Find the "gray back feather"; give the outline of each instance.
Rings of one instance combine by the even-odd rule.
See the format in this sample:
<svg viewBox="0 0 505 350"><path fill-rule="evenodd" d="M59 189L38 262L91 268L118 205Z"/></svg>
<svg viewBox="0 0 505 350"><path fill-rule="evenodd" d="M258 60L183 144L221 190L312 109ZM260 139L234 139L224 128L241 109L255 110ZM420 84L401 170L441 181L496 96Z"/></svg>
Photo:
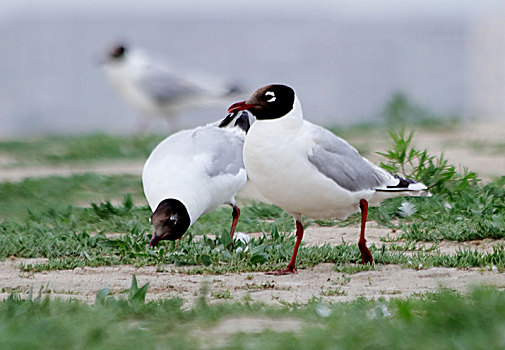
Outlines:
<svg viewBox="0 0 505 350"><path fill-rule="evenodd" d="M345 141L336 136L332 133L325 129L312 125L312 133L315 143L312 149L312 154L309 154L308 159L320 172L338 184L339 186L352 192L371 189L382 186L390 179L387 173L381 169L376 167L361 157L357 151Z"/></svg>
<svg viewBox="0 0 505 350"><path fill-rule="evenodd" d="M152 98L161 103L169 103L179 99L184 98L202 93L201 89L175 76L164 70L153 67L149 67L141 78L138 79L137 83L142 90Z"/></svg>
<svg viewBox="0 0 505 350"><path fill-rule="evenodd" d="M245 137L245 133L241 131L237 132L231 129L213 128L196 129L193 135L193 140L195 147L203 153L208 153L211 157L211 161L206 170L208 175L212 177L225 174L236 175L244 167L242 153L243 155L243 146Z"/></svg>

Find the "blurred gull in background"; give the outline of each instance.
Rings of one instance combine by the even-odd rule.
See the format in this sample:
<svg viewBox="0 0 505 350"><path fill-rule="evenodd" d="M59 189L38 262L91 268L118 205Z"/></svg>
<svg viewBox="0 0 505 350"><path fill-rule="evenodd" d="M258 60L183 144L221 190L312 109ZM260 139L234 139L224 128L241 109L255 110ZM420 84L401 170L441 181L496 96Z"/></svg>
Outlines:
<svg viewBox="0 0 505 350"><path fill-rule="evenodd" d="M115 45L108 53L104 62L103 66L107 79L124 101L140 113L144 119L139 124L140 131L145 130L149 118L163 117L169 120L171 129L179 129L178 116L186 110L224 104L231 98L240 94L241 88L237 85L199 73L185 73L177 71L168 65L159 65L151 60L145 53L137 49L132 49L121 42Z"/></svg>

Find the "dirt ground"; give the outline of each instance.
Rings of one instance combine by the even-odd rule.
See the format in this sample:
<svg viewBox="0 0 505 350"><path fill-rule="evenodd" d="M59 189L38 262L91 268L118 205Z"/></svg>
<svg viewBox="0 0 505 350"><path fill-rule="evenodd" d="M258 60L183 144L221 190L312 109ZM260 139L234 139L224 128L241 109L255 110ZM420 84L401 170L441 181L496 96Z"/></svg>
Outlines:
<svg viewBox="0 0 505 350"><path fill-rule="evenodd" d="M349 301L361 296L368 298L391 297L402 297L418 293L431 292L443 288L465 292L473 285L492 285L505 289L505 273L499 273L491 269L413 268L392 265L376 266L373 270L347 275L334 271L334 264L321 264L312 268L300 269L296 275L282 276L272 276L261 273L230 273L222 275L189 275L174 266L165 266L163 272L159 272L156 267L117 266L113 267L79 268L72 270L25 273L20 271L19 264L45 261L42 259L30 260L13 258L0 262L0 299L6 298L12 291L27 295L31 288L36 295L39 290L48 295L64 298L74 298L94 303L96 292L103 288L109 288L112 294L119 295L130 287L132 275L136 275L140 286L149 281L148 300L170 297L184 297L186 307L190 307L205 290L211 302L252 300L277 305L296 302L305 303L314 296L330 302ZM496 176L505 175L505 152L502 147L505 143L505 122L484 123L463 124L452 131L416 132L415 145L428 148L433 155L442 152L451 163L467 167L485 179ZM18 181L27 177L54 175L66 176L73 173L92 172L108 174L141 174L142 162L52 167L10 167L5 158L0 164L0 181ZM339 244L343 242L358 242L358 227L312 227L306 230L304 245ZM493 246L505 241L487 239L478 241L458 243L454 242L441 242L437 247L441 252L450 253L462 248L468 248L491 252ZM367 234L368 244L386 244L380 238L392 237L396 234L387 229L379 228L373 223L368 223ZM388 136L375 138L350 140L352 144L366 144L366 149L383 150L390 146ZM426 244L418 249L429 249L431 244ZM372 161L377 161L377 157L371 156Z"/></svg>
<svg viewBox="0 0 505 350"><path fill-rule="evenodd" d="M377 266L372 270L349 275L335 271L334 264L326 263L310 268L298 270L298 274L287 276L271 276L262 272L246 273L229 273L221 275L189 275L184 273L184 269L169 265L164 266L161 272L154 266L137 268L131 265L108 267L87 267L70 270L31 273L21 272L18 265L44 262L46 259L22 259L12 258L0 263L1 299L6 298L12 291L26 296L32 289L36 295L40 291L46 296L77 299L92 303L99 289L108 288L111 294L119 296L130 287L132 275L136 275L139 285L150 282L147 300L175 297L183 297L186 307L191 307L204 292L210 302L237 301L256 301L274 305L280 305L288 303L307 303L311 298L316 297L329 302L339 302L352 300L359 297L374 298L406 297L415 293L434 292L442 288L463 292L468 291L472 286L485 284L505 288L505 273L499 273L491 268L478 269L432 268L406 267L394 265ZM359 227L320 227L312 226L307 229L303 244L307 245L336 244L357 242L359 234ZM441 252L452 253L463 247L483 251L490 251L494 245L505 241L487 239L476 241L459 243L455 242L442 242L437 245ZM390 244L380 238L393 238L396 234L390 230L376 227L375 222L367 223L368 244ZM419 245L418 249L429 249L431 244Z"/></svg>
<svg viewBox="0 0 505 350"><path fill-rule="evenodd" d="M264 273L229 273L222 275L187 275L172 266L165 266L165 272L157 272L155 267L143 267L123 266L88 268L77 268L73 270L53 271L37 273L21 273L17 266L22 262L28 263L33 262L19 259L9 259L0 263L0 278L2 282L2 292L0 296L4 300L12 291L26 296L32 288L36 296L40 290L46 296L77 299L92 303L99 289L108 288L112 294L119 295L130 287L132 275L136 274L139 285L150 282L147 300L175 297L182 297L185 301L185 307L191 307L206 289L209 302L220 302L224 300L243 301L256 301L274 305L281 305L287 303L306 303L315 296L329 302L339 302L352 300L359 297L374 298L404 297L417 293L433 292L443 288L464 292L474 285L491 285L505 289L505 274L483 269L463 269L445 268L413 269L392 265L378 266L373 270L347 275L335 271L333 264L321 264L314 267L300 270L297 275L279 276L271 276Z"/></svg>

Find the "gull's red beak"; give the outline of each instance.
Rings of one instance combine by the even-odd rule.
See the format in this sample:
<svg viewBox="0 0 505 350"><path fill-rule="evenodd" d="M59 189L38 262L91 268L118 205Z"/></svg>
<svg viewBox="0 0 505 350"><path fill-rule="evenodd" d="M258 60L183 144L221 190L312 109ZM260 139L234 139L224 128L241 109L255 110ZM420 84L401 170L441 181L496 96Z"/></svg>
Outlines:
<svg viewBox="0 0 505 350"><path fill-rule="evenodd" d="M156 246L159 242L160 240L158 236L155 235L157 234L153 234L153 236L150 242L149 246L152 247Z"/></svg>
<svg viewBox="0 0 505 350"><path fill-rule="evenodd" d="M228 110L229 113L235 113L240 111L247 110L255 106L254 104L247 104L246 101L242 101L234 104L229 107Z"/></svg>

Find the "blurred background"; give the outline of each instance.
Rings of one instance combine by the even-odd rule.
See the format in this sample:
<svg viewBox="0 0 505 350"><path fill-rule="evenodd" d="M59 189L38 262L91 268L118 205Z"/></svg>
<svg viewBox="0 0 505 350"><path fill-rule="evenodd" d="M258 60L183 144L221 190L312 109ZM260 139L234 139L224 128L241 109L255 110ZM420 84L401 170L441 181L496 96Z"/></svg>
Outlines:
<svg viewBox="0 0 505 350"><path fill-rule="evenodd" d="M503 120L505 113L505 1L438 0L386 1L368 0L322 0L315 3L299 0L283 1L234 1L92 0L57 1L0 0L0 138L12 138L31 135L93 132L134 133L138 113L123 102L108 84L97 62L114 41L122 40L149 53L156 61L186 70L194 69L242 83L248 92L260 86L274 82L286 83L295 88L300 99L307 119L328 126L343 126L375 120L399 91L415 104L425 107L440 118ZM181 119L181 126L188 127L219 119L225 115L226 106L187 112ZM155 125L156 130L167 127L167 123L161 119Z"/></svg>

